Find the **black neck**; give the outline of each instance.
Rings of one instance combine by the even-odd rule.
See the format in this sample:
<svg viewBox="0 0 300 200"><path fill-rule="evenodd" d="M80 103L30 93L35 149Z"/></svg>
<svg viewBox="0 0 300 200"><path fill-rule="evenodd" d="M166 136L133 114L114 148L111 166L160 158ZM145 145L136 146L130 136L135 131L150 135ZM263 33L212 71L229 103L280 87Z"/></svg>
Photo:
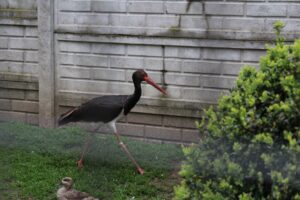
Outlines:
<svg viewBox="0 0 300 200"><path fill-rule="evenodd" d="M124 114L127 115L130 111L136 104L139 100L141 96L142 92L141 87L141 82L134 81L134 85L135 89L133 94L129 96L124 106Z"/></svg>

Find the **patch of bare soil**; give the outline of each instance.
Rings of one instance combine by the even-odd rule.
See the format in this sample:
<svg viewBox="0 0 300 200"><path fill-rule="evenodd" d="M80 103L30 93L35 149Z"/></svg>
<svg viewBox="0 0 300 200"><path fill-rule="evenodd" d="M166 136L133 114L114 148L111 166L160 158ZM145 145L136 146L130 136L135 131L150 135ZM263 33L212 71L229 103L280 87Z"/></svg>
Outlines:
<svg viewBox="0 0 300 200"><path fill-rule="evenodd" d="M175 166L173 170L166 178L162 180L157 178L153 180L150 184L155 186L160 189L163 194L164 194L164 198L167 200L171 200L174 196L174 186L179 185L181 181L181 177L179 175L181 164L182 163L178 162L173 165Z"/></svg>

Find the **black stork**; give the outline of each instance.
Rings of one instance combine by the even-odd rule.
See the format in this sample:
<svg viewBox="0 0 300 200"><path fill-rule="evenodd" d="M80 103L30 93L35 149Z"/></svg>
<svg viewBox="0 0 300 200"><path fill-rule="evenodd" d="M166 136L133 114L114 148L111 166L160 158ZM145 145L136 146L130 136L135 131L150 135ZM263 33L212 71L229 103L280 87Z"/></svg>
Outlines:
<svg viewBox="0 0 300 200"><path fill-rule="evenodd" d="M140 83L144 81L153 86L161 92L166 95L166 92L152 80L144 70L138 70L133 73L132 78L134 85L134 93L131 95L110 95L93 98L80 106L76 107L69 111L61 115L59 119L59 125L63 125L72 122L76 122L80 121L85 122L101 122L108 125L113 131L121 148L122 148L129 158L137 168L137 170L140 174L144 174L144 170L140 167L131 154L124 143L121 141L120 136L116 128L116 123L118 119L125 115L126 116L136 104L139 100L141 96L142 92ZM79 168L83 168L83 158L87 148L88 148L88 140L86 140L84 148L81 154L81 157L77 164Z"/></svg>

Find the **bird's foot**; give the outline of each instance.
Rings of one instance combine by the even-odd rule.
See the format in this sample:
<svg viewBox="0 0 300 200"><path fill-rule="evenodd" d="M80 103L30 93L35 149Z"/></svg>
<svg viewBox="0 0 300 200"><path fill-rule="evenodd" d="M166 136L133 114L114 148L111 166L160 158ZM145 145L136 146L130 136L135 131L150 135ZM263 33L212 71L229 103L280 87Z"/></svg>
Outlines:
<svg viewBox="0 0 300 200"><path fill-rule="evenodd" d="M83 164L83 160L81 158L78 162L77 160L77 165L78 169L82 169L84 165Z"/></svg>
<svg viewBox="0 0 300 200"><path fill-rule="evenodd" d="M144 170L140 167L137 167L137 170L139 174L143 175L144 174Z"/></svg>

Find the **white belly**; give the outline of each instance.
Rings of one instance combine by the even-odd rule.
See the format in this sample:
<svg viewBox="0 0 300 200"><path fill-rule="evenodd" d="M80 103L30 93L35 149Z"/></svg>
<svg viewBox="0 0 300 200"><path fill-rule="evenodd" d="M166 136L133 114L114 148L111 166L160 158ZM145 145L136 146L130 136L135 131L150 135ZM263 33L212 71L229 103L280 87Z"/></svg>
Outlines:
<svg viewBox="0 0 300 200"><path fill-rule="evenodd" d="M115 118L111 121L106 124L111 128L113 128L111 129L115 132L113 133L117 133L116 124L116 123L120 118L124 116L124 111L123 108L121 113L120 111L120 114Z"/></svg>

